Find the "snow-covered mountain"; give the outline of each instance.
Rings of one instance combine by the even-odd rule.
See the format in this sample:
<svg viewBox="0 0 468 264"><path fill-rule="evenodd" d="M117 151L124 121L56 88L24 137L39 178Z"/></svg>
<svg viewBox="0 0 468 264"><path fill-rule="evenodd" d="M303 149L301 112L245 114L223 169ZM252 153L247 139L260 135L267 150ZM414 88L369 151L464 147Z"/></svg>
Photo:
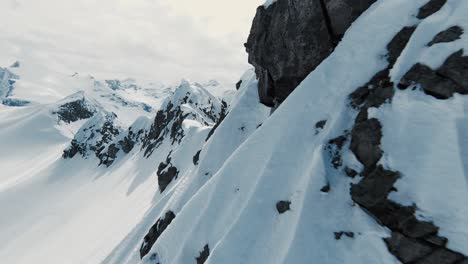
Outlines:
<svg viewBox="0 0 468 264"><path fill-rule="evenodd" d="M319 263L395 263L468 264L468 118L468 39L466 35L468 4L465 0L328 0L275 0L258 8L246 46L253 69L243 74L235 90L224 92L216 81L200 84L183 81L174 88L154 84L145 86L129 79L100 81L78 75L56 78L56 86L49 88L21 70L21 63L0 69L0 93L3 104L0 108L0 207L4 216L0 220L0 261L7 263Z"/></svg>

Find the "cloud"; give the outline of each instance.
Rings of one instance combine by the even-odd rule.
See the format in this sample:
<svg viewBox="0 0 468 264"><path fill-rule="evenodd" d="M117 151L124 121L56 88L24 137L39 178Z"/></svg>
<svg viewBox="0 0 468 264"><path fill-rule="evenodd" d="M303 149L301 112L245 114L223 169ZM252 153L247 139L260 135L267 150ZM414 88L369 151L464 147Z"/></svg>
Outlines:
<svg viewBox="0 0 468 264"><path fill-rule="evenodd" d="M99 78L122 78L131 77L147 81L173 82L183 77L198 81L217 79L225 83L233 84L248 66L243 46L248 34L255 9L264 0L242 0L232 1L210 0L79 0L10 0L9 8L0 9L0 19L4 26L0 35L0 63L5 66L17 59L27 64L43 65L47 70L66 73L78 72L93 75Z"/></svg>

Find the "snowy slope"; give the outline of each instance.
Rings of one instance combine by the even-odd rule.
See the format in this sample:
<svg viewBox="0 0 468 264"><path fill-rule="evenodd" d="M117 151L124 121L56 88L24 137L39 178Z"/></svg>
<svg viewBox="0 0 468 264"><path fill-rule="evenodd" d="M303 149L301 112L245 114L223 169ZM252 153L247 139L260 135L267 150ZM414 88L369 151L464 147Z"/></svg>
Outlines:
<svg viewBox="0 0 468 264"><path fill-rule="evenodd" d="M30 68L6 67L0 77L5 97L30 102L23 106L0 105L0 207L5 217L0 218L0 259L2 263L214 263L415 263L467 264L468 260L468 129L467 124L468 106L468 37L462 30L468 28L468 2L461 0L382 0L376 2L353 23L331 55L314 70L274 112L259 102L258 83L254 70L249 70L242 77L237 91L226 91L215 80L203 85L184 80L174 88L156 84L141 85L133 80L100 80L81 75L41 78ZM277 1L266 1L266 6L276 5Z"/></svg>
<svg viewBox="0 0 468 264"><path fill-rule="evenodd" d="M213 125L219 120L222 109L228 105L209 93L202 85L185 81L175 88L160 86L141 87L132 80L118 81L97 81L91 77L65 76L61 79L62 90L46 89L34 92L26 92L33 85L40 85L40 81L33 83L24 80L17 68L19 78L7 98L20 98L31 103L27 105L3 105L0 109L0 168L0 206L3 212L0 222L0 258L2 263L99 263L110 253L133 227L138 224L152 206L154 200L159 200L162 195L155 195L158 191L158 166L170 156L180 172L179 179L193 167L193 156L200 149ZM153 118L169 104L183 111L180 119L167 119L169 132L175 131L179 137L176 143L169 135L162 135L153 155L145 155L144 142L150 140L150 129L158 124ZM5 79L15 76L7 72Z"/></svg>

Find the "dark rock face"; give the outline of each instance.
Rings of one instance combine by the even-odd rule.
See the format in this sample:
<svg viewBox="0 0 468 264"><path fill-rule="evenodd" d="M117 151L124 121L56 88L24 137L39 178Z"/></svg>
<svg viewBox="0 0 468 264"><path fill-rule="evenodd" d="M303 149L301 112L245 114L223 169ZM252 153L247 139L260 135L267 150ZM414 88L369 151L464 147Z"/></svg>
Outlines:
<svg viewBox="0 0 468 264"><path fill-rule="evenodd" d="M360 111L356 118L354 126L351 131L351 140L350 149L364 166L362 174L363 178L358 184L352 184L350 192L352 199L364 209L381 224L389 228L392 234L390 238L385 239L389 251L403 263L457 263L466 257L446 248L447 239L438 235L438 228L433 223L417 219L415 215L417 207L400 205L388 199L388 195L396 190L394 184L402 175L398 172L385 168L377 164L383 154L380 144L382 136L382 127L378 119L368 119L367 108L372 107L379 107L385 102L390 102L394 94L393 85L390 81L389 74L391 68L408 42L415 28L403 28L392 40L387 46L389 67L378 73L364 86L359 88L350 95L351 106ZM400 86L405 87L417 83L421 84L426 93L435 94L439 97L447 98L460 89L448 87L456 87L456 80L460 83L464 83L466 76L465 69L467 69L462 53L458 52L450 57L438 71L434 71L426 66L418 64L413 67L402 80ZM345 173L349 175L357 175L345 168ZM431 1L433 4L438 1ZM445 72L441 71L445 67ZM449 75L453 77L444 77Z"/></svg>
<svg viewBox="0 0 468 264"><path fill-rule="evenodd" d="M373 4L377 0L324 0L326 7L333 31L336 35L341 38L349 27L363 12L367 10L369 6Z"/></svg>
<svg viewBox="0 0 468 264"><path fill-rule="evenodd" d="M224 100L221 102L222 104L221 110L219 118L213 127L208 134L206 139L204 140L206 141L210 140L209 139L214 133L219 126L224 120L228 113L228 106L227 104Z"/></svg>
<svg viewBox="0 0 468 264"><path fill-rule="evenodd" d="M354 232L348 231L342 231L338 232L334 232L334 236L336 240L340 240L342 237L344 235L350 238L354 238L355 235Z"/></svg>
<svg viewBox="0 0 468 264"><path fill-rule="evenodd" d="M170 224L173 220L175 218L175 214L171 211L168 211L163 218L158 219L156 223L152 226L148 233L145 235L144 240L140 249L140 258L142 258L149 253L150 250L157 240Z"/></svg>
<svg viewBox="0 0 468 264"><path fill-rule="evenodd" d="M59 110L54 114L57 114L59 119L60 120L66 123L70 123L78 121L78 120L87 119L93 116L95 112L91 109L89 107L86 103L85 99L83 97L82 99L67 103L59 107Z"/></svg>
<svg viewBox="0 0 468 264"><path fill-rule="evenodd" d="M404 89L412 85L420 85L424 92L439 99L447 99L453 96L453 93L468 94L468 56L463 57L463 50L460 50L449 57L438 70L434 70L419 63L414 65L404 76L400 81L399 88Z"/></svg>
<svg viewBox="0 0 468 264"><path fill-rule="evenodd" d="M290 208L291 202L289 201L279 201L278 203L277 201L276 208L279 214L281 214L285 213L285 212L290 210Z"/></svg>
<svg viewBox="0 0 468 264"><path fill-rule="evenodd" d="M382 151L380 148L380 142L382 135L380 122L376 119L370 119L362 122L356 123L351 133L352 138L351 141L350 148L356 156L359 161L367 168L372 168L372 166L378 162L382 156Z"/></svg>
<svg viewBox="0 0 468 264"><path fill-rule="evenodd" d="M208 258L210 254L210 252L208 244L206 244L203 249L200 253L198 257L196 257L196 260L197 264L201 264L205 263L205 262Z"/></svg>
<svg viewBox="0 0 468 264"><path fill-rule="evenodd" d="M241 80L237 82L236 85L236 90L239 90L242 84L242 80Z"/></svg>
<svg viewBox="0 0 468 264"><path fill-rule="evenodd" d="M428 17L438 11L446 4L447 0L430 0L427 4L420 8L417 18L422 19L424 19Z"/></svg>
<svg viewBox="0 0 468 264"><path fill-rule="evenodd" d="M119 150L115 144L110 144L121 131L119 127L115 126L114 121L117 115L113 114L107 114L102 121L102 125L98 126L96 124L80 129L68 148L64 150L62 157L68 159L75 157L76 154L80 154L83 158L87 158L90 153L94 153L96 157L100 160L100 165L103 164L109 166L113 163Z"/></svg>
<svg viewBox="0 0 468 264"><path fill-rule="evenodd" d="M170 153L167 158L165 162L161 162L159 166L158 167L157 176L158 174L158 183L161 194L167 187L173 179L177 178L177 177L179 173L178 169L172 165L171 160Z"/></svg>
<svg viewBox="0 0 468 264"><path fill-rule="evenodd" d="M329 140L328 144L326 146L326 150L327 150L330 157L330 160L334 168L336 169L342 166L342 162L341 153L343 147L347 140L347 135L343 135L336 138Z"/></svg>
<svg viewBox="0 0 468 264"><path fill-rule="evenodd" d="M201 151L200 149L194 156L193 159L193 163L194 165L198 165L199 160Z"/></svg>
<svg viewBox="0 0 468 264"><path fill-rule="evenodd" d="M460 39L461 35L463 35L464 31L461 27L457 26L452 26L446 30L439 33L434 37L432 41L428 43L428 47L438 43L442 43L451 42Z"/></svg>
<svg viewBox="0 0 468 264"><path fill-rule="evenodd" d="M279 104L296 88L299 83L325 59L332 51L337 42L355 19L376 0L365 0L361 1L349 0L312 0L308 1L292 0L279 0L267 8L260 6L257 10L248 40L245 45L249 56L249 62L254 66L259 82L259 93L261 103L271 107Z"/></svg>

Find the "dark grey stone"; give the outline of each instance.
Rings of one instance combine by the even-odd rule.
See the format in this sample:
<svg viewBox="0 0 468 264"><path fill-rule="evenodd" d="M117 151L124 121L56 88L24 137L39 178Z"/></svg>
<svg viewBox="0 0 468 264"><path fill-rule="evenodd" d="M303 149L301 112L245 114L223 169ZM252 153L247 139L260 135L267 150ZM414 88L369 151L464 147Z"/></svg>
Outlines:
<svg viewBox="0 0 468 264"><path fill-rule="evenodd" d="M456 91L462 94L468 94L468 56L463 56L464 50L459 50L447 58L447 59L443 64L437 71L437 74L441 75L449 79L457 84Z"/></svg>
<svg viewBox="0 0 468 264"><path fill-rule="evenodd" d="M449 250L444 248L439 248L430 254L420 260L416 261L415 264L453 264L463 259L463 255L460 254Z"/></svg>
<svg viewBox="0 0 468 264"><path fill-rule="evenodd" d="M285 213L285 212L290 210L290 208L291 202L289 201L280 201L276 203L276 208L278 212L278 213L282 214Z"/></svg>
<svg viewBox="0 0 468 264"><path fill-rule="evenodd" d="M421 7L417 16L417 18L422 19L424 19L437 12L438 11L446 4L447 0L430 0L428 3Z"/></svg>
<svg viewBox="0 0 468 264"><path fill-rule="evenodd" d="M154 244L157 240L170 224L173 220L175 216L174 212L170 211L168 211L163 218L158 219L156 223L152 226L144 238L144 242L142 244L140 248L140 258L142 258L149 253L149 252Z"/></svg>
<svg viewBox="0 0 468 264"><path fill-rule="evenodd" d="M208 258L210 254L210 252L208 244L206 244L203 249L204 250L200 251L199 255L196 259L197 264L201 264L205 263L205 262Z"/></svg>
<svg viewBox="0 0 468 264"><path fill-rule="evenodd" d="M355 124L351 133L351 141L350 148L360 162L364 165L367 170L371 170L380 159L382 156L382 151L380 148L380 142L382 135L381 129L382 129L380 122L374 118Z"/></svg>
<svg viewBox="0 0 468 264"><path fill-rule="evenodd" d="M461 35L465 32L464 31L461 27L457 26L452 26L446 30L439 33L434 37L432 41L428 43L428 47L438 43L442 43L451 42L460 39Z"/></svg>
<svg viewBox="0 0 468 264"><path fill-rule="evenodd" d="M392 237L384 239L391 253L395 255L401 262L405 263L409 263L417 260L429 254L433 251L433 247L427 245L417 240L405 237L405 236L397 232L392 232Z"/></svg>

